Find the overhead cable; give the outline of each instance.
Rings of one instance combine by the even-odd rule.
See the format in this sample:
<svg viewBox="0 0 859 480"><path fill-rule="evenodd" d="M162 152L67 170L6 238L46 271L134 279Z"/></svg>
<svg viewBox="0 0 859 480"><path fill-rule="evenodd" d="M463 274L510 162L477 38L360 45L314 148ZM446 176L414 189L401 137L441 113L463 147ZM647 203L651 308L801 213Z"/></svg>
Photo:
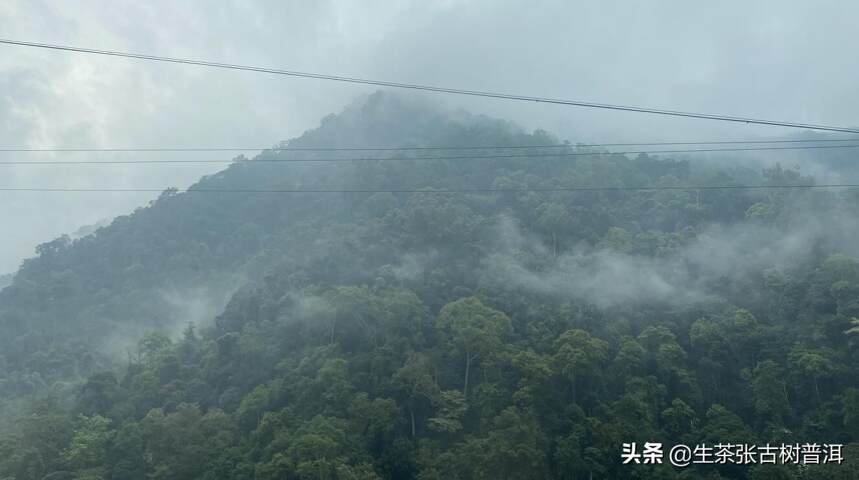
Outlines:
<svg viewBox="0 0 859 480"><path fill-rule="evenodd" d="M706 113L690 112L658 108L654 108L565 99L453 88L342 76L226 63L105 50L76 47L72 46L4 39L0 39L0 44L14 45L72 52L164 62L247 71L313 79L396 88L460 95L550 104L641 113L668 116L703 119L730 122L849 133L859 133L859 128L803 123Z"/></svg>

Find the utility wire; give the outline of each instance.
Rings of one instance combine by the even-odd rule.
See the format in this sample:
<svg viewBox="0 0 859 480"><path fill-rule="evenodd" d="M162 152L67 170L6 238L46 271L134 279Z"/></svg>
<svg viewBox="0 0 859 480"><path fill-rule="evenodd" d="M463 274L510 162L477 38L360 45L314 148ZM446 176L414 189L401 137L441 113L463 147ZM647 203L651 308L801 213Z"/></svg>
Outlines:
<svg viewBox="0 0 859 480"><path fill-rule="evenodd" d="M330 189L230 189L190 188L181 193L235 193L258 194L294 194L351 193L363 194L384 193L452 194L459 193L511 193L544 192L601 191L701 191L708 190L813 189L858 188L859 184L852 183L848 184L821 184L803 185L799 184L779 185L712 185L678 186L588 186L505 188L480 187L452 189L374 189L352 188ZM30 188L2 187L0 192L42 192L65 193L162 193L167 189L143 188Z"/></svg>
<svg viewBox="0 0 859 480"><path fill-rule="evenodd" d="M440 93L552 104L670 116L713 120L731 122L850 133L859 133L859 129L837 126L806 124L802 123L682 111L562 99L452 88L349 77L251 66L123 52L107 50L101 50L62 45L4 39L0 39L0 44L21 46L137 59L239 70L349 83L417 90Z"/></svg>
<svg viewBox="0 0 859 480"><path fill-rule="evenodd" d="M733 140L711 141L655 142L576 143L529 145L495 145L399 147L276 147L140 147L92 147L70 148L51 147L41 148L15 147L0 147L0 152L37 153L41 152L62 153L107 152L115 153L124 152L222 152L255 151L308 151L312 152L321 151L425 151L446 150L450 151L471 150L518 149L566 148L575 147L579 148L621 146L669 146L692 145L751 144L791 144L859 141L857 137L841 139L808 139L786 140Z"/></svg>
<svg viewBox="0 0 859 480"><path fill-rule="evenodd" d="M504 146L454 146L446 147L438 146L416 147L161 147L147 148L125 147L89 148L32 148L20 147L0 148L0 152L58 152L63 153L72 152L219 152L242 151L308 151L312 152L321 151L410 151L437 150L449 150L454 151L467 150L559 148L578 146L608 146L617 144L595 144L587 145L554 144L550 145L526 145ZM633 145L650 145L648 144L629 144ZM666 145L674 145L674 143L666 143ZM856 137L855 141L859 141Z"/></svg>
<svg viewBox="0 0 859 480"><path fill-rule="evenodd" d="M245 161L210 159L129 160L92 160L72 161L50 160L23 161L19 160L9 161L0 161L0 165L123 165L146 164L225 164L238 163L242 164L265 163L327 163L387 161L404 162L434 160L475 160L521 158L548 158L612 155L649 154L675 154L764 151L806 150L817 149L838 149L859 148L859 144L849 144L847 145L830 145L766 147L720 148L694 149L647 150L605 152L578 152L538 154L507 154L436 156L401 157L317 158L292 159L278 158L262 158Z"/></svg>

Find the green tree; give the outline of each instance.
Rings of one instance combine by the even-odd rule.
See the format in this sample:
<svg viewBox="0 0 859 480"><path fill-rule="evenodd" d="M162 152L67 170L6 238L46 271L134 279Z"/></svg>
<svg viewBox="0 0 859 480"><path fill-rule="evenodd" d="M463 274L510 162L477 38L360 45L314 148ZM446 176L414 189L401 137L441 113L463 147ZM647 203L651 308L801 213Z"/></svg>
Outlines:
<svg viewBox="0 0 859 480"><path fill-rule="evenodd" d="M809 349L797 345L789 352L789 361L792 371L797 378L805 381L809 380L813 388L813 396L817 404L821 402L820 382L832 376L835 372L835 366L831 358L831 352L825 349Z"/></svg>
<svg viewBox="0 0 859 480"><path fill-rule="evenodd" d="M697 416L694 410L687 404L679 399L674 399L669 407L662 411L661 416L665 431L669 434L672 439L682 439L684 435L692 433L697 427Z"/></svg>
<svg viewBox="0 0 859 480"><path fill-rule="evenodd" d="M546 440L539 426L529 413L510 407L499 414L492 422L493 427L485 437L468 440L462 448L463 464L470 464L471 479L495 479L512 480L538 478L543 478L547 473L545 446Z"/></svg>
<svg viewBox="0 0 859 480"><path fill-rule="evenodd" d="M445 340L449 348L457 352L464 357L463 395L468 397L468 388L473 364L477 361L491 362L501 355L503 346L502 340L511 330L511 321L504 313L486 306L477 297L468 297L457 300L446 305L440 311L436 324L439 333Z"/></svg>
<svg viewBox="0 0 859 480"><path fill-rule="evenodd" d="M453 390L441 391L437 401L438 405L438 411L435 417L428 419L429 428L434 431L444 433L456 433L463 429L462 419L466 411L467 407L463 393Z"/></svg>
<svg viewBox="0 0 859 480"><path fill-rule="evenodd" d="M110 427L110 420L97 415L90 417L81 415L79 419L80 426L76 429L69 444L62 454L74 471L76 478L84 480L100 480L105 478L105 463L108 444L111 440L114 434Z"/></svg>
<svg viewBox="0 0 859 480"><path fill-rule="evenodd" d="M787 395L787 386L782 368L772 360L767 360L757 364L749 378L752 388L754 405L755 409L763 418L770 419L776 422L781 422L785 416L789 414L790 408Z"/></svg>
<svg viewBox="0 0 859 480"><path fill-rule="evenodd" d="M568 380L572 399L575 403L578 389L576 385L577 380L587 375L593 375L598 367L606 360L608 353L608 345L605 341L593 337L583 330L573 329L565 332L559 336L555 343L555 351L552 359L555 370L558 374Z"/></svg>

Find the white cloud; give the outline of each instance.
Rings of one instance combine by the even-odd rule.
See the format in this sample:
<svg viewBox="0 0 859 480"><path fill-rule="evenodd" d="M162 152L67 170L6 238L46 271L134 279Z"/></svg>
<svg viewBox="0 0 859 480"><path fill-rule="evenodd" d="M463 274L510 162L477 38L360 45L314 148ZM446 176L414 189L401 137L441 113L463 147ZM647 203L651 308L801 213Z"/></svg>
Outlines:
<svg viewBox="0 0 859 480"><path fill-rule="evenodd" d="M857 33L851 21L859 7L851 3L786 1L695 3L685 2L553 1L535 6L525 1L367 2L334 1L184 2L6 0L0 3L0 24L8 38L441 85L785 119L813 123L855 124L859 103L855 90L857 70L840 47L855 44ZM299 134L370 88L358 86L0 45L0 144L34 146L269 145ZM784 132L779 130L486 100L434 96L434 101L510 118L530 128L542 127L574 140L619 140L735 137ZM0 271L10 270L41 241L143 205L151 195L38 194L0 192ZM184 186L218 167L185 166L158 167L0 168L0 186ZM15 158L46 158L16 154Z"/></svg>
<svg viewBox="0 0 859 480"><path fill-rule="evenodd" d="M518 225L503 217L497 224L497 250L483 261L482 282L495 287L510 288L564 299L584 301L603 307L650 302L685 304L706 300L717 294L713 286L727 282L739 285L766 270L789 272L814 258L815 246L824 246L823 250L859 256L859 247L854 240L859 227L859 220L846 208L837 207L827 212L801 211L808 202L798 198L791 208L797 210L789 226L773 226L742 224L727 226L711 223L693 240L665 258L628 254L607 249L579 247L554 258L538 238L524 233ZM543 266L530 265L522 260L521 252L528 252L532 258L544 258Z"/></svg>

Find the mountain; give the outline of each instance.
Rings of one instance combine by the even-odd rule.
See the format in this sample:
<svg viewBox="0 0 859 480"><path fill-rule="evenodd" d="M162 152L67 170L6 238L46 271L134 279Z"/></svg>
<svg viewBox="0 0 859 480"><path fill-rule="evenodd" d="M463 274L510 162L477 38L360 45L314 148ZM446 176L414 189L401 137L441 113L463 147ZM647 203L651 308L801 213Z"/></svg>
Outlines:
<svg viewBox="0 0 859 480"><path fill-rule="evenodd" d="M39 246L0 295L0 393L6 413L0 440L0 478L222 479L647 478L797 478L792 470L724 464L678 470L668 465L621 465L622 443L839 443L853 463L859 438L859 380L851 372L859 353L853 328L859 316L858 204L855 191L773 188L816 181L777 164L763 170L646 155L628 156L571 144L547 150L560 141L545 131L526 132L512 123L463 112L445 112L418 100L377 92L322 120L319 127L283 144L292 148L486 146L486 150L338 151L268 150L200 180L186 192L167 190L149 205L77 239L62 237ZM840 465L810 466L820 478L838 478Z"/></svg>
<svg viewBox="0 0 859 480"><path fill-rule="evenodd" d="M73 240L84 237L88 236L94 233L100 228L110 225L110 220L102 220L93 224L87 225L82 226L70 235L69 236L71 240Z"/></svg>

